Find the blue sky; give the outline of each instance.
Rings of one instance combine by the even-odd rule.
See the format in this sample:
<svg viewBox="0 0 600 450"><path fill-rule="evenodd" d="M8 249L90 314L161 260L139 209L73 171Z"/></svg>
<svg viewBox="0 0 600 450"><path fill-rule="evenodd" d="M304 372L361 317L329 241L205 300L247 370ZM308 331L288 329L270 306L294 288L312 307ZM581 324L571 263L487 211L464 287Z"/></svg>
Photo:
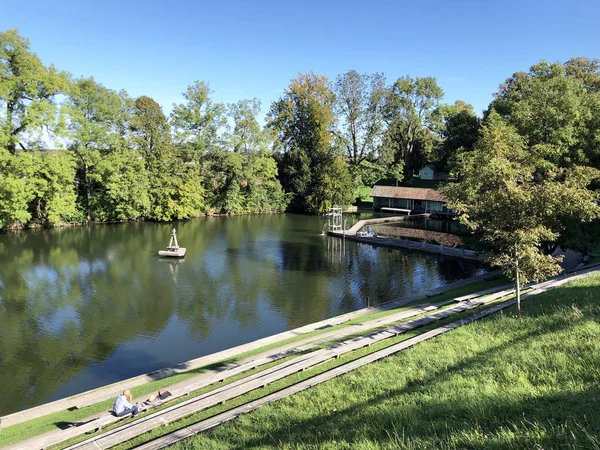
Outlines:
<svg viewBox="0 0 600 450"><path fill-rule="evenodd" d="M31 42L32 49L46 65L51 63L77 77L92 76L107 87L117 90L124 89L132 96L147 95L158 101L168 113L173 103L182 101L181 93L196 80L208 81L216 101L229 102L256 97L261 99L264 113L298 73L313 70L334 79L338 74L354 69L362 73L383 72L390 83L401 76L434 76L445 92L445 102L463 100L473 104L478 114L486 108L499 84L516 71L526 70L539 60L564 61L573 56L600 57L600 0L544 1L512 0L492 3L487 1L357 1L353 0L289 1L256 0L252 1L105 0L95 1L2 0L0 8L0 30L17 27Z"/></svg>

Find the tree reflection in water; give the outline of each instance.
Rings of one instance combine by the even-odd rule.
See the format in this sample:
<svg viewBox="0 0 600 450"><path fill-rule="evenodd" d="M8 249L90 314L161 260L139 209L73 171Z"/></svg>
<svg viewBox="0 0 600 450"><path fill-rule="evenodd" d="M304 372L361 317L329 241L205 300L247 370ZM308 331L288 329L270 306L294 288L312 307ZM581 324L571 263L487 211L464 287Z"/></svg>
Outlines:
<svg viewBox="0 0 600 450"><path fill-rule="evenodd" d="M180 241L188 250L184 261L162 261L155 252L163 246L174 224L140 223L25 232L0 235L0 385L5 386L0 415L180 362L366 306L387 301L480 273L483 269L477 264L434 256L360 245L321 235L322 218L293 215L266 215L199 219L175 224Z"/></svg>

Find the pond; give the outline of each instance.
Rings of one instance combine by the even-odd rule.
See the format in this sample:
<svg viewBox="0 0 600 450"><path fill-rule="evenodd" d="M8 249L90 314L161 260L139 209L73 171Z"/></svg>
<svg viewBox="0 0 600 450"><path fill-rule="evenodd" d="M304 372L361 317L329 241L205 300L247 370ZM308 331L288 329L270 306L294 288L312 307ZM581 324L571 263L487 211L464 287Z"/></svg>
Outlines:
<svg viewBox="0 0 600 450"><path fill-rule="evenodd" d="M21 232L0 235L0 384L3 388L0 409L2 415L175 364L367 306L385 302L485 272L484 268L476 263L437 256L363 245L321 235L324 217L283 214L273 215L202 218L178 223L134 223ZM156 251L167 246L173 226L187 253L183 260L158 259ZM348 225L358 219L349 215Z"/></svg>

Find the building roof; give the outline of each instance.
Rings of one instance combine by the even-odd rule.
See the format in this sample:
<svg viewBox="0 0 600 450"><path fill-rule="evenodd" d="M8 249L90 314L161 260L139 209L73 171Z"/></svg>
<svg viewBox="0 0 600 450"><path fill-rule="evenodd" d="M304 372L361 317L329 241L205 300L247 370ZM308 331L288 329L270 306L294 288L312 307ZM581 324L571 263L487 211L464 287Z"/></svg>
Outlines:
<svg viewBox="0 0 600 450"><path fill-rule="evenodd" d="M421 170L426 169L424 168L429 168L435 172L446 172L443 165L439 163L429 163L431 164L427 164L420 169Z"/></svg>
<svg viewBox="0 0 600 450"><path fill-rule="evenodd" d="M424 200L431 201L446 202L447 198L437 190L426 188L396 187L392 186L374 186L370 196L375 197L396 198L401 199Z"/></svg>

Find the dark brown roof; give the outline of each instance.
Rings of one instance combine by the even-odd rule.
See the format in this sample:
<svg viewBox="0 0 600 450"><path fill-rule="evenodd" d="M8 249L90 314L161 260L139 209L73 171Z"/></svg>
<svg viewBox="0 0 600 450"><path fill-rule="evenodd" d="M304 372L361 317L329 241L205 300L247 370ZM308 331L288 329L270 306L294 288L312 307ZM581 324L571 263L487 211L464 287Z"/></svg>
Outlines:
<svg viewBox="0 0 600 450"><path fill-rule="evenodd" d="M402 199L424 200L431 201L446 202L447 198L437 190L426 188L396 187L392 186L374 186L370 196L375 197L395 198Z"/></svg>

